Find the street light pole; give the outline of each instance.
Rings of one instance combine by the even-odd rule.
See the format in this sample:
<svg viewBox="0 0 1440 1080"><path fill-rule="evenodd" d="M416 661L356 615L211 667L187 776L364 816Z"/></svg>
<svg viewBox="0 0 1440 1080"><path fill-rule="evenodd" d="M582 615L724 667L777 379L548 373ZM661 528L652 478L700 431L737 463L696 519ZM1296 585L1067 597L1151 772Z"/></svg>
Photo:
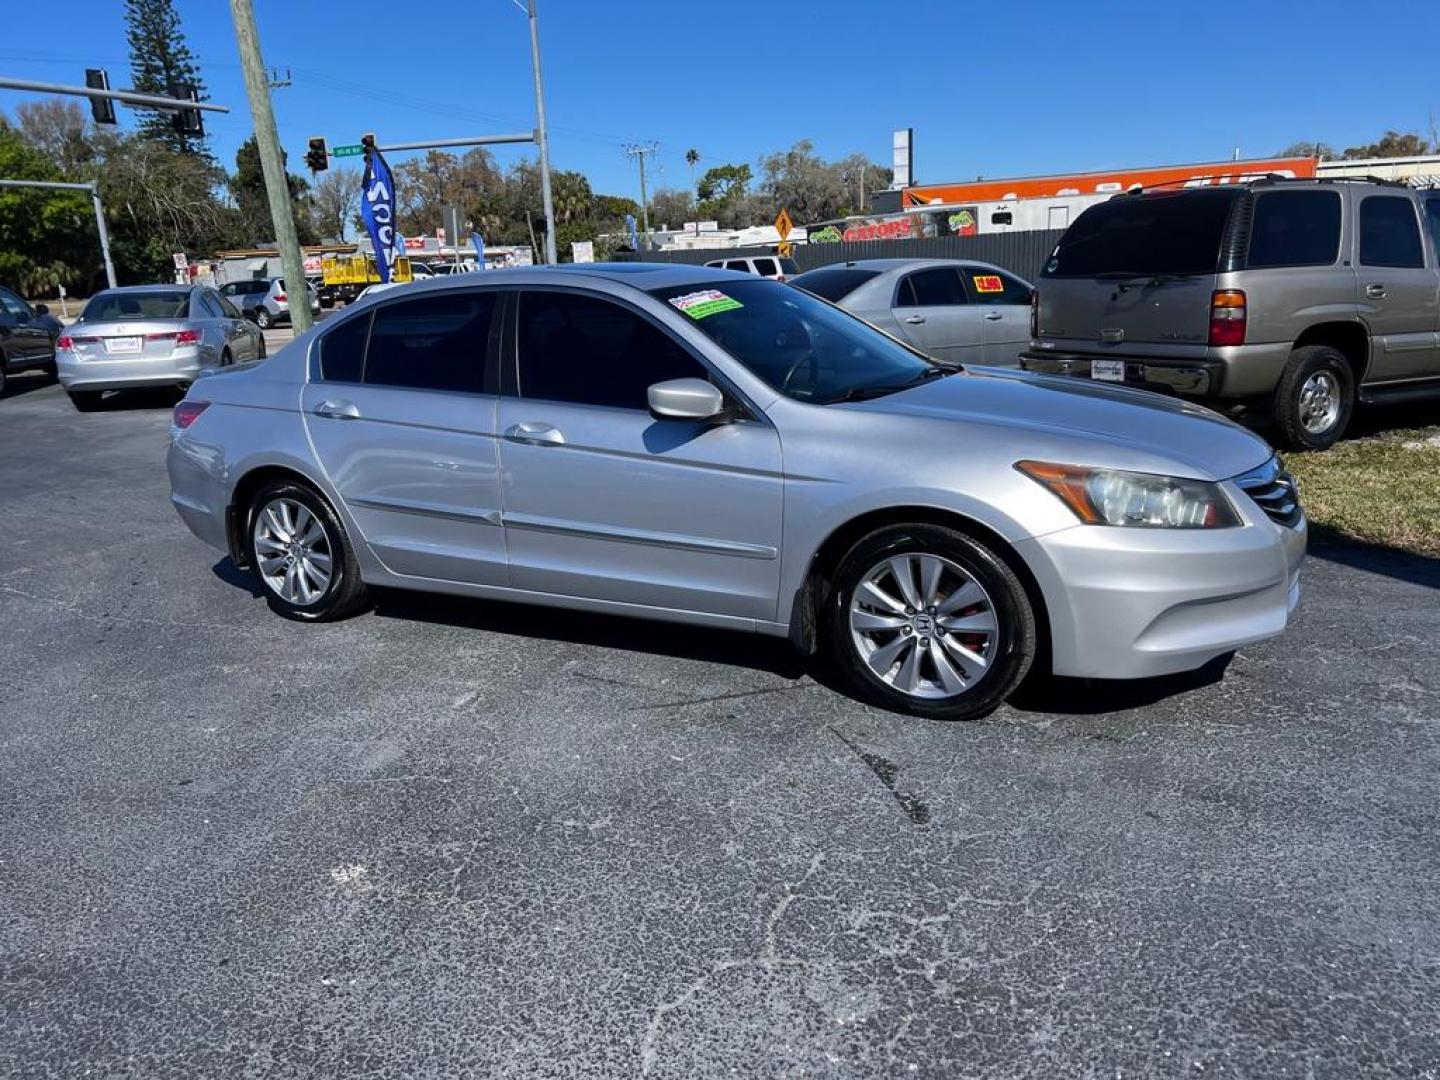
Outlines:
<svg viewBox="0 0 1440 1080"><path fill-rule="evenodd" d="M546 262L553 265L558 262L556 244L555 223L549 155L548 132L546 124L538 33L536 0L527 0L527 13L529 24L536 103L537 127L536 137L539 147L543 205L547 225L546 238Z"/></svg>
<svg viewBox="0 0 1440 1080"><path fill-rule="evenodd" d="M285 167L269 92L269 80L263 64L251 0L229 0L240 55L276 240L279 247L293 328L297 335L309 329L313 323L301 251L296 230ZM383 258L385 253L377 253L377 258Z"/></svg>

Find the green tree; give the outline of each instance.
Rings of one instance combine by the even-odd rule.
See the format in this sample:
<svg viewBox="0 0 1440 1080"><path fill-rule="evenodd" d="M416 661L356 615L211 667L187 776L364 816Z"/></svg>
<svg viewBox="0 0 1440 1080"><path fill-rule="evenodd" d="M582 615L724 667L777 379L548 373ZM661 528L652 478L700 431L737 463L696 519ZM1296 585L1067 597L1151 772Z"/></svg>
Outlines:
<svg viewBox="0 0 1440 1080"><path fill-rule="evenodd" d="M242 242L253 245L274 240L274 226L270 210L266 186L256 140L253 135L238 148L236 155L236 171L228 180L228 186L238 212ZM304 178L287 172L287 182L300 243L313 243L316 238L306 194L309 186ZM282 163L286 160L282 151Z"/></svg>
<svg viewBox="0 0 1440 1080"><path fill-rule="evenodd" d="M710 168L702 177L697 186L696 192L698 200L702 203L729 200L737 200L745 195L753 174L748 164L727 164Z"/></svg>
<svg viewBox="0 0 1440 1080"><path fill-rule="evenodd" d="M1333 147L1323 142L1309 141L1299 141L1291 144L1279 152L1279 156L1286 157L1308 157L1320 159L1332 159L1336 156Z"/></svg>
<svg viewBox="0 0 1440 1080"><path fill-rule="evenodd" d="M0 279L31 295L64 284L75 288L88 282L90 264L98 264L98 247L89 200L83 193L23 188L0 188ZM23 139L20 133L0 122L0 176L10 179L53 181L65 179L55 165Z"/></svg>
<svg viewBox="0 0 1440 1080"><path fill-rule="evenodd" d="M125 0L125 15L131 59L131 80L133 88L144 93L169 95L171 82L195 85L202 100L206 95L195 58L187 46L172 0ZM207 154L205 138L174 131L172 124L173 112L144 110L139 126L144 135L177 152Z"/></svg>
<svg viewBox="0 0 1440 1080"><path fill-rule="evenodd" d="M693 219L695 205L688 191L677 189L659 189L651 197L650 215L653 227L667 226L677 230L685 221Z"/></svg>
<svg viewBox="0 0 1440 1080"><path fill-rule="evenodd" d="M1341 155L1343 159L1352 160L1382 157L1399 157L1420 156L1432 153L1440 153L1440 147L1436 147L1422 135L1415 133L1402 133L1392 130L1387 130L1376 143L1346 148Z"/></svg>

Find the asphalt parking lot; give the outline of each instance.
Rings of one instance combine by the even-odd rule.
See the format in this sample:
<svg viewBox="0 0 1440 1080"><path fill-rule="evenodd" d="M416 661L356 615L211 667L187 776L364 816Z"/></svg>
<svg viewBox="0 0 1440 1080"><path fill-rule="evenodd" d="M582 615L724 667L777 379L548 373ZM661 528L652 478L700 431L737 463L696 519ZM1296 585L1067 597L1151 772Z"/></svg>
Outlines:
<svg viewBox="0 0 1440 1080"><path fill-rule="evenodd" d="M79 415L56 385L24 375L0 402L0 1074L11 1076L451 1076L1440 1077L1440 662L1440 562L1353 548L1322 548L1306 566L1302 606L1290 633L1197 678L1127 686L1052 682L980 723L944 726L873 711L834 693L775 641L613 619L394 593L346 623L306 627L275 618L244 576L188 534L170 508L163 459L171 397L142 395Z"/></svg>

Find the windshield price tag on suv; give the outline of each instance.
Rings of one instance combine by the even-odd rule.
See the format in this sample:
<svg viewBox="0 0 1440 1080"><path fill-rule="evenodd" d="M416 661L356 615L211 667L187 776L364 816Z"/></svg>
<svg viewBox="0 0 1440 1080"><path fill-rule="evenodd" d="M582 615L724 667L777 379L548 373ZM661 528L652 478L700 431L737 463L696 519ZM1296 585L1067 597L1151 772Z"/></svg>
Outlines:
<svg viewBox="0 0 1440 1080"><path fill-rule="evenodd" d="M694 319L701 319L721 312L738 309L744 307L740 302L718 290L710 289L671 298L669 302L684 313Z"/></svg>

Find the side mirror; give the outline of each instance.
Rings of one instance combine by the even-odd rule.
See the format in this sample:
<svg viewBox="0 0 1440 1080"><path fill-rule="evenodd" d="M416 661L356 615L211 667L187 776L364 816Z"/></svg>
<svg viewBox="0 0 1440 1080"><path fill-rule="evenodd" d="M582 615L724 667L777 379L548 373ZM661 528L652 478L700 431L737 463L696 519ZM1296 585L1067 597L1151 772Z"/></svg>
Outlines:
<svg viewBox="0 0 1440 1080"><path fill-rule="evenodd" d="M658 419L697 420L718 419L726 412L723 393L708 381L697 378L682 378L653 384L647 388L647 399L651 414Z"/></svg>

